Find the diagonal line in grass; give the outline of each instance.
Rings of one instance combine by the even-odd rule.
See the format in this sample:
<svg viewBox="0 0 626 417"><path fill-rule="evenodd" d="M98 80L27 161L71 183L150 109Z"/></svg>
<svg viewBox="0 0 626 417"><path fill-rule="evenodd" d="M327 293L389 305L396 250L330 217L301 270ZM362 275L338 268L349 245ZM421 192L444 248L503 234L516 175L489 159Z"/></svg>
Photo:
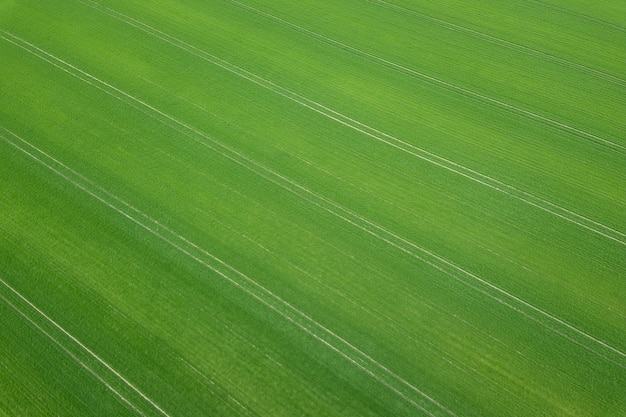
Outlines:
<svg viewBox="0 0 626 417"><path fill-rule="evenodd" d="M453 31L466 34L486 41L495 44L519 51L529 55L536 56L559 64L571 68L576 69L602 79L611 83L622 87L626 87L626 80L621 78L587 66L541 51L494 36L474 29L469 28L434 17L384 0L365 0L373 3L391 9L402 11L422 20L430 22Z"/></svg>
<svg viewBox="0 0 626 417"><path fill-rule="evenodd" d="M198 48L135 19L106 7L102 10L82 0L76 0L84 4L147 33L256 84L303 106L341 124L406 153L492 189L570 222L599 235L626 246L626 234L609 226L542 198L524 190L435 154L391 135L376 129L277 84Z"/></svg>
<svg viewBox="0 0 626 417"><path fill-rule="evenodd" d="M263 15L308 35L379 64L389 67L406 74L426 81L434 85L504 110L509 111L540 122L549 126L559 128L575 135L607 147L620 153L626 152L626 147L617 143L569 125L536 113L477 92L416 70L354 47L347 44L305 28L288 21L235 0L223 0ZM90 0L76 0L84 3ZM90 2L98 5L104 7L95 2Z"/></svg>
<svg viewBox="0 0 626 417"><path fill-rule="evenodd" d="M586 14L553 4L551 4L545 1L537 0L527 0L529 1L542 6L543 7L551 9L556 10L562 13L567 14L574 16L609 27L619 30L626 33L626 28L622 26L612 23L602 19L587 15Z"/></svg>
<svg viewBox="0 0 626 417"><path fill-rule="evenodd" d="M236 269L191 241L93 182L17 135L0 126L1 129L23 144L21 145L0 133L0 138L35 161L132 222L218 275L261 303L338 354L413 406L432 417L437 416L423 405L413 399L407 391L418 395L427 403L434 406L452 416L458 417L455 413L409 382L310 316L242 272ZM167 417L169 416L112 368L55 322L22 297L30 305L53 324L114 373Z"/></svg>
<svg viewBox="0 0 626 417"><path fill-rule="evenodd" d="M30 301L1 278L0 283L25 303L39 315L70 339L83 350L103 366L137 394L163 416L170 417L166 412L106 362L80 341ZM8 300L4 296L0 295L1 299L31 324L35 328L48 338L72 358L76 362L91 374L103 384L112 392L140 415L145 416L141 411L86 364L73 354L65 346ZM10 143L4 136L0 135L0 137Z"/></svg>
<svg viewBox="0 0 626 417"><path fill-rule="evenodd" d="M365 232L420 261L425 263L486 296L591 352L616 365L626 369L624 361L626 354L620 350L551 314L527 302L446 259L400 236L336 203L232 149L194 128L127 93L93 76L23 40L5 32L6 34L36 50L30 49L0 35L4 39L73 76L120 100L173 129L199 144L203 145L276 185L292 193ZM575 338L581 336L586 341L605 349L613 358ZM545 322L547 320L565 328L560 330ZM527 309L539 315L539 318L523 310ZM510 301L501 300L501 296Z"/></svg>

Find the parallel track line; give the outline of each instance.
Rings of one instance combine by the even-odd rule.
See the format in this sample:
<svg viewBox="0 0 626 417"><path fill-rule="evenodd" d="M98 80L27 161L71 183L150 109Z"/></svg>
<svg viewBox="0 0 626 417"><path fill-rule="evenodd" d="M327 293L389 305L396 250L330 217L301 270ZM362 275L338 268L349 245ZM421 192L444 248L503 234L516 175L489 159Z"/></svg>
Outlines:
<svg viewBox="0 0 626 417"><path fill-rule="evenodd" d="M276 16L235 0L223 0L250 10L291 27L301 32L335 46L382 65L393 68L401 72L426 81L430 83L462 95L523 116L563 130L582 138L605 146L622 154L626 151L626 147L620 144L559 121L508 103L427 74L409 67L378 56L374 54L357 48L337 40L305 28ZM85 3L90 0L77 0ZM95 2L91 2L102 6Z"/></svg>
<svg viewBox="0 0 626 417"><path fill-rule="evenodd" d="M626 357L626 353L545 311L529 303L442 257L408 240L330 200L275 171L224 145L200 131L153 107L133 96L79 69L25 41L20 40L36 50L78 72L83 76L78 75L27 48L0 36L10 42L67 73L128 104L202 145L214 151L282 188L311 203L376 238L425 263L494 300L560 335L587 350L621 367L626 368L621 362ZM618 359L611 359L605 354L577 340L572 336L547 324L540 319L520 309L527 308L543 317L562 326L585 340L590 341L616 355ZM179 128L174 127L163 120L138 107L136 103L169 121L175 123ZM134 103L125 102L121 97L94 83L99 83L133 101ZM522 306L517 307L489 292L490 290ZM458 276L459 273L475 283L470 282ZM203 139L196 138L192 135L198 136Z"/></svg>
<svg viewBox="0 0 626 417"><path fill-rule="evenodd" d="M405 393L405 389L417 394L425 401L452 416L459 417L454 413L424 392L334 332L250 277L125 201L96 184L14 133L0 126L5 131L28 147L28 150L0 133L0 138L35 161L143 229L215 273L299 328L356 366L375 380L415 407L432 417L436 415ZM170 417L97 356L53 321L48 319L88 352L113 372L138 393L152 404L166 416ZM233 278L230 274L238 276L242 281ZM217 263L219 268L208 262ZM317 333L321 331L326 338ZM378 372L371 370L372 365ZM333 341L342 347L337 347ZM223 268L231 273L226 273ZM109 201L106 197L115 201Z"/></svg>
<svg viewBox="0 0 626 417"><path fill-rule="evenodd" d="M365 0L384 7L404 12L422 20L427 21L450 30L467 34L476 38L495 44L548 60L569 68L575 69L622 87L626 87L626 80L621 78L576 62L520 44L513 42L473 29L463 26L441 19L383 0Z"/></svg>
<svg viewBox="0 0 626 417"><path fill-rule="evenodd" d="M12 292L48 322L70 339L84 351L102 365L144 400L148 402L152 407L162 415L166 417L171 417L166 412L153 401L106 362L66 330L59 324L31 302L25 297L2 279L0 277L0 283ZM67 349L63 344L56 339L4 297L0 296L3 300L37 329L69 355L70 357L102 383L111 391L139 414L145 416L140 410L121 394L105 381L99 375ZM1 134L0 138L7 140Z"/></svg>
<svg viewBox="0 0 626 417"><path fill-rule="evenodd" d="M211 54L135 19L108 8L104 11L82 0L76 0L82 3L112 17L122 21L170 44L177 47L249 81L320 114L330 119L380 142L439 167L459 175L570 222L604 237L626 246L626 234L600 222L589 218L516 187L440 156L358 121L317 102L303 96Z"/></svg>
<svg viewBox="0 0 626 417"><path fill-rule="evenodd" d="M602 19L598 18L579 12L563 7L558 6L545 1L537 0L527 0L540 5L546 8L556 10L564 14L568 14L574 16L612 28L626 33L626 28L622 26L612 23Z"/></svg>

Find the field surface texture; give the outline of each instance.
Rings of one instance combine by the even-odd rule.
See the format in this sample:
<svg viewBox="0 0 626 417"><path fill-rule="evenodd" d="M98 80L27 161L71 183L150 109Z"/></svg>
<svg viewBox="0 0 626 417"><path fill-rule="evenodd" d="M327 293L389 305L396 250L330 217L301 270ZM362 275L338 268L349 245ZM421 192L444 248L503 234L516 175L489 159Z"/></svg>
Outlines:
<svg viewBox="0 0 626 417"><path fill-rule="evenodd" d="M476 416L626 416L626 3L619 1L539 0L296 0L0 0L0 416Z"/></svg>

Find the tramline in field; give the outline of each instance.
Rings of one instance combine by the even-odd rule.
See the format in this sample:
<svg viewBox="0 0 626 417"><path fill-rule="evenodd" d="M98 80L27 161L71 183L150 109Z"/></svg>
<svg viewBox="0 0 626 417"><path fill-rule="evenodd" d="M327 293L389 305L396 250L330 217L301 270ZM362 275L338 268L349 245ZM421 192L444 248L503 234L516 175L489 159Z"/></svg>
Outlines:
<svg viewBox="0 0 626 417"><path fill-rule="evenodd" d="M626 225L626 94L623 6L612 3L588 5L558 2L488 3L357 0L288 2L280 0L157 1L75 1L0 5L0 257L0 415L72 415L377 416L624 415L626 379L625 311Z"/></svg>

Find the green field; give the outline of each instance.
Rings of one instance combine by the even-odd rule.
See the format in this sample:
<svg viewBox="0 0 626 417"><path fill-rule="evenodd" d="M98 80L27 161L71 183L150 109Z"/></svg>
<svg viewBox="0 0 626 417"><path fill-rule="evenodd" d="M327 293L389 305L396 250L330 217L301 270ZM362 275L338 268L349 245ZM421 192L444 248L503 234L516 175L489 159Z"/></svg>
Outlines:
<svg viewBox="0 0 626 417"><path fill-rule="evenodd" d="M0 0L0 416L477 416L626 416L626 3L618 1L546 0L477 1L375 0Z"/></svg>

